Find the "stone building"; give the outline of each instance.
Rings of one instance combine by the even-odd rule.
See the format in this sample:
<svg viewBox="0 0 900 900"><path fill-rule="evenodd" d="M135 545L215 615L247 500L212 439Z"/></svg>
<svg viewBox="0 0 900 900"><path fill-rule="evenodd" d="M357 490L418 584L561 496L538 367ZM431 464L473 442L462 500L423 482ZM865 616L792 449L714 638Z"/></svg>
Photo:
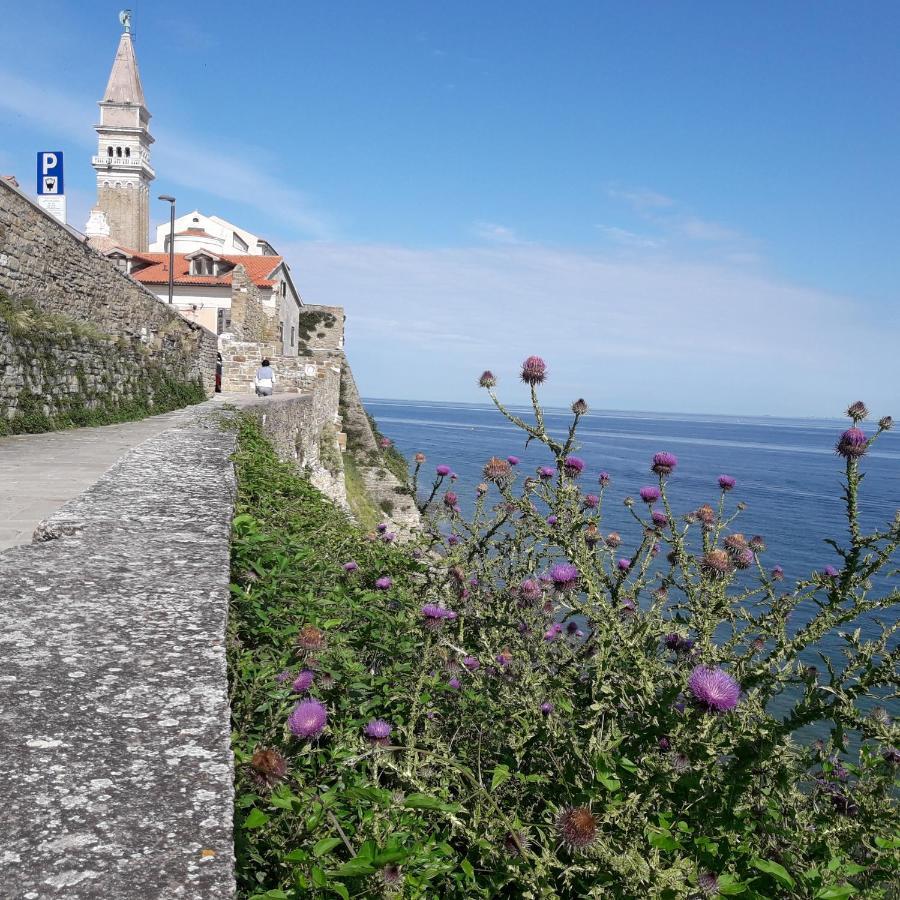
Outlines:
<svg viewBox="0 0 900 900"><path fill-rule="evenodd" d="M124 27L103 98L99 103L100 123L95 127L98 137L98 150L92 161L97 183L97 203L84 230L94 247L105 249L114 244L142 251L149 250L150 183L156 176L150 164L150 146L154 140L149 131L150 114L146 105L131 34L129 16L123 13L122 20Z"/></svg>

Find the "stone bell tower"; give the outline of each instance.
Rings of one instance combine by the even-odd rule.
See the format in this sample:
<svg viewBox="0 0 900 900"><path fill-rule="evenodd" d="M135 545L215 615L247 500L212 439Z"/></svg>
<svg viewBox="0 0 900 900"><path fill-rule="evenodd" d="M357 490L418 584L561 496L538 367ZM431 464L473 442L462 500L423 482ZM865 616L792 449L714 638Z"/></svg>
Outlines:
<svg viewBox="0 0 900 900"><path fill-rule="evenodd" d="M104 95L100 103L100 123L95 126L98 136L98 152L91 160L97 179L97 205L85 230L89 237L109 235L109 239L121 246L138 251L147 251L149 242L150 183L156 176L150 164L150 146L154 140L149 131L150 114L146 105L133 45L130 11L126 10L119 15L123 30Z"/></svg>

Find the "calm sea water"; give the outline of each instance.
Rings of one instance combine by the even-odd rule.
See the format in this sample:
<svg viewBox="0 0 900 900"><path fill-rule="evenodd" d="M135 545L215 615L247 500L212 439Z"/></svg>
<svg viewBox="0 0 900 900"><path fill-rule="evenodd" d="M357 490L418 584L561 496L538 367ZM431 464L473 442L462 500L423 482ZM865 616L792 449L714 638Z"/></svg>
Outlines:
<svg viewBox="0 0 900 900"><path fill-rule="evenodd" d="M604 505L604 531L617 530L624 538L623 551L636 546L640 530L620 501L656 479L648 470L653 453L665 449L677 455L680 464L670 480L670 494L675 512L686 512L718 498L717 476L724 473L738 480L729 500L748 504L734 528L748 535L763 535L769 548L762 558L767 566L782 565L786 584L831 564L840 569L841 559L823 541L830 537L846 544L846 519L840 490L843 462L834 454L834 443L849 420L790 419L593 411L581 422L579 455L587 462L583 483L586 490L596 487L597 474L604 469L613 477ZM364 402L382 430L408 458L420 450L429 458L422 470L431 478L436 464L447 463L460 476L455 486L465 513L471 508L475 485L481 480L481 467L491 455L521 457L520 473L532 473L537 466L553 462L543 445L524 446L524 435L491 407L485 405L430 403L371 399ZM882 435L865 459L860 509L864 529L886 526L900 506L900 429ZM547 425L562 438L572 416L561 410L547 412ZM818 648L834 659L840 652L841 640L833 635ZM862 622L864 636L875 634L873 622ZM883 577L874 586L884 592L891 586ZM527 418L528 409L515 411Z"/></svg>

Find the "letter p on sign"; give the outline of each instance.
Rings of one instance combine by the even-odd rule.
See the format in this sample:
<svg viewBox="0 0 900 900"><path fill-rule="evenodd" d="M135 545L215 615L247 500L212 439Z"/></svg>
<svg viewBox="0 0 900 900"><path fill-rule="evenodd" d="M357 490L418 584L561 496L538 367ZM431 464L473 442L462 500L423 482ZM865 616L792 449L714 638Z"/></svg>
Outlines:
<svg viewBox="0 0 900 900"><path fill-rule="evenodd" d="M47 195L60 195L64 194L63 173L63 151L42 151L37 154L37 192L38 196Z"/></svg>

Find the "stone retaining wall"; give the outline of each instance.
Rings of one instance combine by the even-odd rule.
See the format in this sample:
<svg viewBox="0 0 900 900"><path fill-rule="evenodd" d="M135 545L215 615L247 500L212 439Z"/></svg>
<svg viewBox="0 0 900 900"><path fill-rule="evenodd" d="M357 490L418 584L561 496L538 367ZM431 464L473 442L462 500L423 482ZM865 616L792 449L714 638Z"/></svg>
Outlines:
<svg viewBox="0 0 900 900"><path fill-rule="evenodd" d="M147 352L164 370L178 373L189 372L190 380L201 380L208 395L213 392L217 346L215 334L185 319L175 310L122 272L89 246L77 232L60 224L22 192L7 181L0 179L0 291L16 301L28 301L46 313L64 315L76 321L97 326L107 336L141 344Z"/></svg>

